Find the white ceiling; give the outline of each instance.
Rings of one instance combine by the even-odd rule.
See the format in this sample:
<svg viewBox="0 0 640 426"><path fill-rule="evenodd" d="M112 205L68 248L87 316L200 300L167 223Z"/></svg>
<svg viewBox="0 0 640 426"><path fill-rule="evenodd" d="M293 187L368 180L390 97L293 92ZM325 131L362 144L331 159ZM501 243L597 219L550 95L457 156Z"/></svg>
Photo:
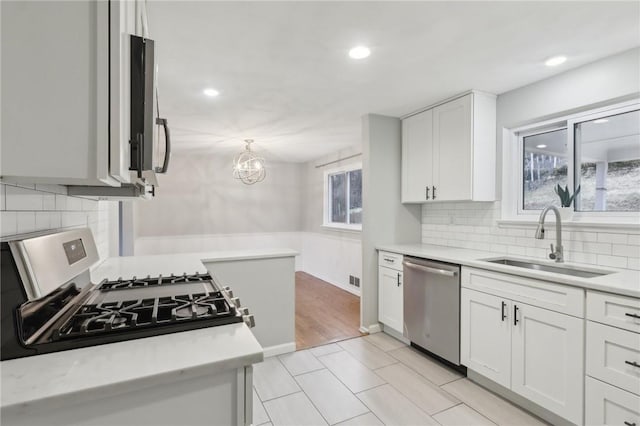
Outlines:
<svg viewBox="0 0 640 426"><path fill-rule="evenodd" d="M175 149L231 154L243 148L242 139L254 138L255 148L271 161L307 161L360 143L360 116L371 113L400 116L471 88L498 94L639 45L640 2L557 2L269 2L157 1L148 2L150 37L157 41L161 114L169 119ZM371 57L357 62L347 57L348 50L359 43L371 47ZM546 68L543 60L558 53L568 55L568 61L557 68ZM209 86L221 91L219 98L209 98L201 92Z"/></svg>

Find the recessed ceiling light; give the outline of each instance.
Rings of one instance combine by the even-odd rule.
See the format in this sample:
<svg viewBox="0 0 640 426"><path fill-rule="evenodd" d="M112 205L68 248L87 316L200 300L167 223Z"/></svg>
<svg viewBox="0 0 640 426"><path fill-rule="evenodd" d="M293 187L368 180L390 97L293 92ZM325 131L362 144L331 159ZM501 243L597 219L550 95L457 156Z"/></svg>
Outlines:
<svg viewBox="0 0 640 426"><path fill-rule="evenodd" d="M215 97L219 95L219 91L215 90L217 89L210 88L206 88L208 89L204 89L203 93L208 96L211 97Z"/></svg>
<svg viewBox="0 0 640 426"><path fill-rule="evenodd" d="M562 55L558 55L560 56L555 56L550 58L545 61L545 65L549 67L552 67L557 66L563 63L567 60L567 57Z"/></svg>
<svg viewBox="0 0 640 426"><path fill-rule="evenodd" d="M602 119L597 119L593 121L593 123L600 124L607 123L609 120L605 118L600 118Z"/></svg>
<svg viewBox="0 0 640 426"><path fill-rule="evenodd" d="M539 144L541 145L536 145L536 148L542 149L547 147L547 145L543 144Z"/></svg>
<svg viewBox="0 0 640 426"><path fill-rule="evenodd" d="M370 49L365 46L357 46L352 48L349 52L349 56L354 59L363 59L369 56L370 54Z"/></svg>

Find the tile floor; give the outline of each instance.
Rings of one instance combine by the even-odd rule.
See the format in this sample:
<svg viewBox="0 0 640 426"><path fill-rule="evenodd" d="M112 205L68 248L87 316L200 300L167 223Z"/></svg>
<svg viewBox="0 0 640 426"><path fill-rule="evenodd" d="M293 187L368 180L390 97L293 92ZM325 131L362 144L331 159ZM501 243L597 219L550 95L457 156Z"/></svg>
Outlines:
<svg viewBox="0 0 640 426"><path fill-rule="evenodd" d="M466 425L543 425L542 421L463 377L457 372L446 367L382 332L372 335L343 341L266 359L254 367L254 425L290 425L294 426L315 425Z"/></svg>

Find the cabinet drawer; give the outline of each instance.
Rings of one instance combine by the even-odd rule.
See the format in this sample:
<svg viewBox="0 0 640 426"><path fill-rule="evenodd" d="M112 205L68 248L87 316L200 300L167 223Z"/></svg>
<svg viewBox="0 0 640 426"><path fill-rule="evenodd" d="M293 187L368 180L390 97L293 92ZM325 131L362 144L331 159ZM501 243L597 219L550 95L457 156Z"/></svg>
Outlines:
<svg viewBox="0 0 640 426"><path fill-rule="evenodd" d="M466 267L462 267L461 286L468 288L536 306L578 317L584 317L584 290L564 285L501 273Z"/></svg>
<svg viewBox="0 0 640 426"><path fill-rule="evenodd" d="M640 334L618 329L589 321L587 321L587 366L586 371L588 375L636 394L640 396ZM634 367L633 363L639 365Z"/></svg>
<svg viewBox="0 0 640 426"><path fill-rule="evenodd" d="M585 384L585 425L633 425L640 426L640 397L587 376Z"/></svg>
<svg viewBox="0 0 640 426"><path fill-rule="evenodd" d="M395 270L402 271L403 269L402 260L403 262L403 255L395 253L380 251L379 254L379 266L387 267Z"/></svg>
<svg viewBox="0 0 640 426"><path fill-rule="evenodd" d="M587 291L587 318L590 320L640 333L640 299L592 291Z"/></svg>

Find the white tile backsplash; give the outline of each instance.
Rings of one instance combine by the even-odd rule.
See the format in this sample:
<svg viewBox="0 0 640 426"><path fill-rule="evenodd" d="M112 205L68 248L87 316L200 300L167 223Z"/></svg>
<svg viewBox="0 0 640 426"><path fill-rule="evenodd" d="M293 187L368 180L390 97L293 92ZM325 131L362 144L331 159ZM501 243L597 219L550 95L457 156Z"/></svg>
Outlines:
<svg viewBox="0 0 640 426"><path fill-rule="evenodd" d="M17 211L17 233L19 234L31 232L37 230L36 225L35 216L35 212L31 211L32 212Z"/></svg>
<svg viewBox="0 0 640 426"><path fill-rule="evenodd" d="M498 227L497 221L501 214L500 202L491 203L481 202L466 202L446 203L423 204L422 211L422 243L482 250L518 256L527 256L546 259L549 252L549 245L555 242L555 229L548 229L544 240L534 239L535 230L529 226L517 227ZM567 261L619 268L640 269L640 233L635 231L626 233L622 232L603 231L593 228L586 227L562 232L565 257Z"/></svg>
<svg viewBox="0 0 640 426"><path fill-rule="evenodd" d="M1 236L17 234L17 213L15 212L2 211L0 214L0 229L2 232Z"/></svg>
<svg viewBox="0 0 640 426"><path fill-rule="evenodd" d="M6 196L6 209L13 211L30 211L43 210L43 193L39 191L13 186L8 186L5 188Z"/></svg>
<svg viewBox="0 0 640 426"><path fill-rule="evenodd" d="M110 221L109 206L111 202L68 196L66 187L58 185L46 185L42 184L32 185L5 183L0 183L0 236L4 237L19 234L47 230L61 230L80 227L91 227L101 259L109 256L110 249L109 242Z"/></svg>

